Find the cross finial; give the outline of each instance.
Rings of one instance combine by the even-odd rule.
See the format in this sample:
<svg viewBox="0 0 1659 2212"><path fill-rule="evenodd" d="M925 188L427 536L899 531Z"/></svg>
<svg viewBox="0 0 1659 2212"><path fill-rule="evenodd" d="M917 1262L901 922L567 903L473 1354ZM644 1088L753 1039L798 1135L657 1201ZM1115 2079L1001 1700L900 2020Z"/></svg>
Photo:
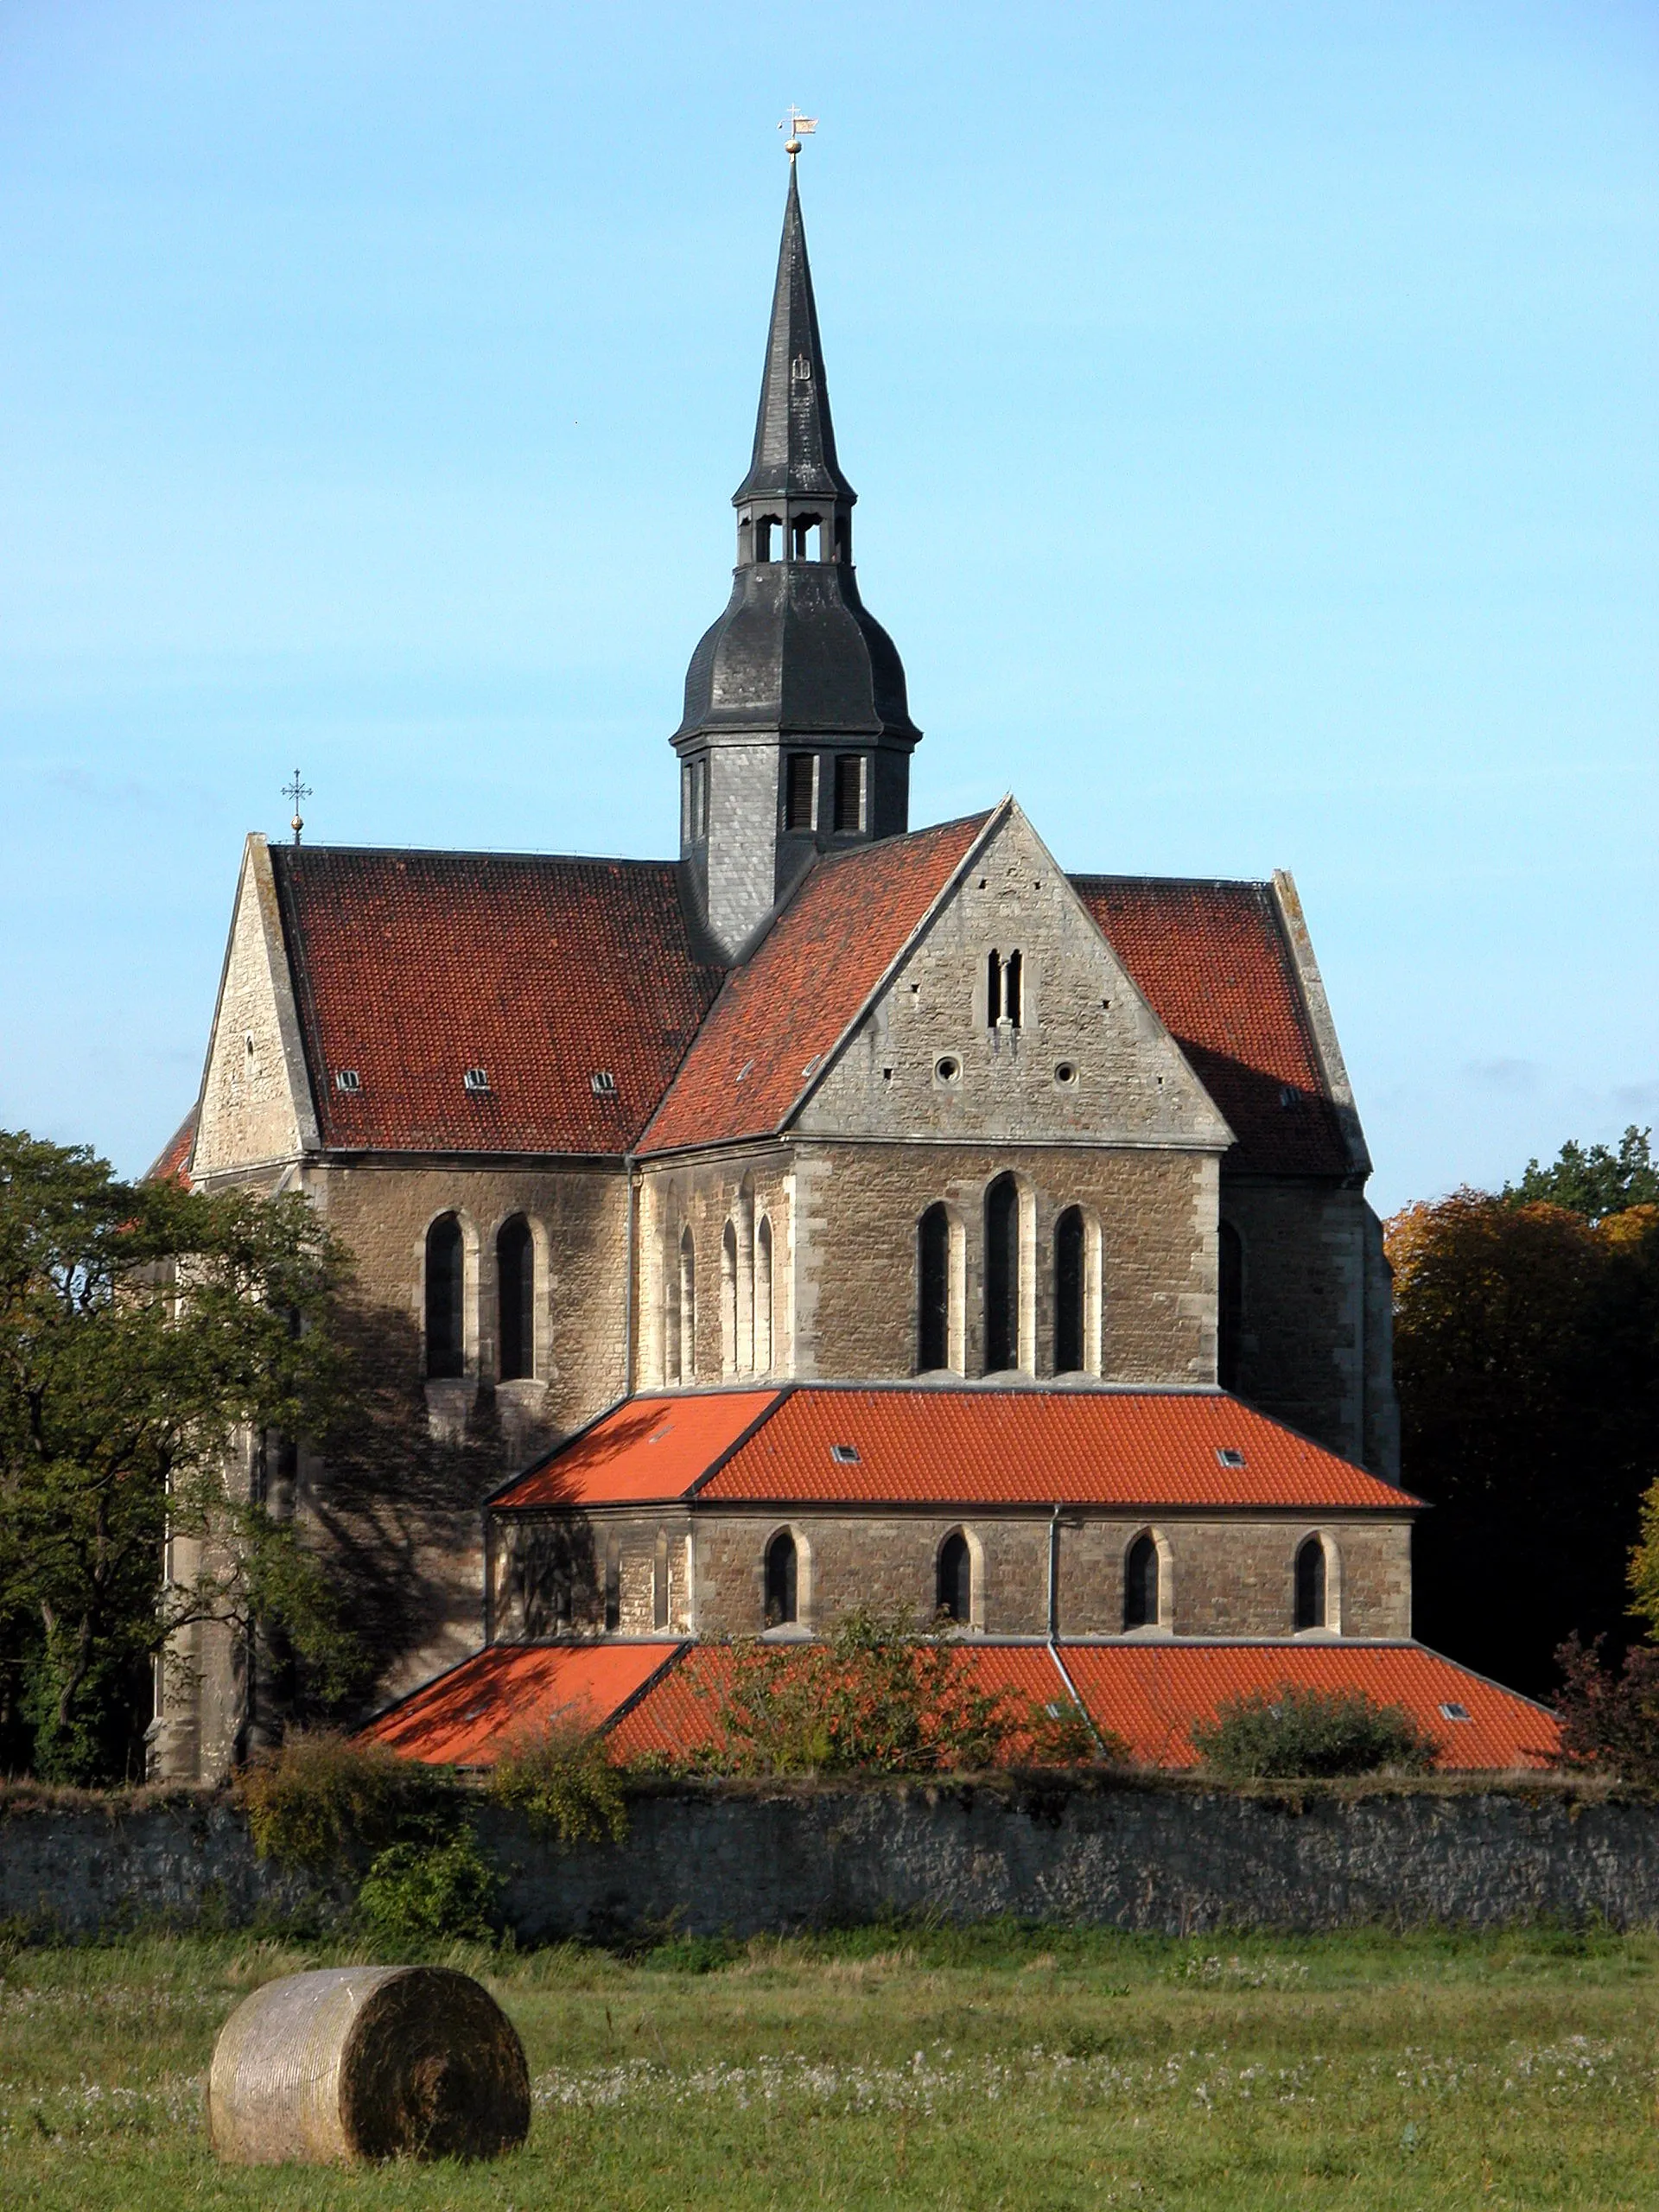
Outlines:
<svg viewBox="0 0 1659 2212"><path fill-rule="evenodd" d="M294 772L291 782L283 787L283 795L291 800L294 809L291 824L295 846L300 845L303 823L299 810L302 801L312 795L311 788L302 783L297 766Z"/></svg>
<svg viewBox="0 0 1659 2212"><path fill-rule="evenodd" d="M791 102L785 116L776 127L790 132L785 146L792 167L801 149L801 139L804 136L816 134L818 119L803 115Z"/></svg>

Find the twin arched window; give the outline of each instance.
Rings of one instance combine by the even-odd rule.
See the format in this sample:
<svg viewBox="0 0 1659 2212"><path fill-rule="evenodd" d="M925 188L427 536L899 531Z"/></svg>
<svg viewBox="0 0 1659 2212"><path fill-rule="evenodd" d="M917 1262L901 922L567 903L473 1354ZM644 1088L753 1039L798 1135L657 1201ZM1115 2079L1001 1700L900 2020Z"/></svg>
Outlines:
<svg viewBox="0 0 1659 2212"><path fill-rule="evenodd" d="M435 1379L460 1378L467 1373L467 1314L465 1236L459 1216L450 1211L436 1217L427 1230L424 1257L425 1365L428 1376ZM495 1249L498 1306L498 1379L505 1382L535 1376L535 1251L533 1233L524 1215L511 1216L498 1233Z"/></svg>

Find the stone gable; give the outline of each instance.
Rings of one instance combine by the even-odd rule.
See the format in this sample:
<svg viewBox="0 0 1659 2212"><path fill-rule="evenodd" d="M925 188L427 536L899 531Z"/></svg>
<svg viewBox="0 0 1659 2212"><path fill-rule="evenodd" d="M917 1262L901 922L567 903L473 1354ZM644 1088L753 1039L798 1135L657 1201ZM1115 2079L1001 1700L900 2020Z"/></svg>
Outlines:
<svg viewBox="0 0 1659 2212"><path fill-rule="evenodd" d="M1220 1151L1232 1143L1231 1131L1019 807L1007 801L900 962L792 1121L800 1135L1166 1147ZM1006 1002L1017 989L1017 1005L990 1006L993 988Z"/></svg>

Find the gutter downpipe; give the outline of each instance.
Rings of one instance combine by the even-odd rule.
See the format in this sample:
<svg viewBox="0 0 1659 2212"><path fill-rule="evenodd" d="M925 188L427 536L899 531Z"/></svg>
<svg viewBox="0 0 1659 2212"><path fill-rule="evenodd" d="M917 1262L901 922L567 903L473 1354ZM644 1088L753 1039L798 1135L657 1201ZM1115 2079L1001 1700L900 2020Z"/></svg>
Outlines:
<svg viewBox="0 0 1659 2212"><path fill-rule="evenodd" d="M1059 1621L1058 1575L1062 1507L1058 1502L1052 1507L1049 1528L1047 1624L1046 1646L1050 1658L1096 1745L1097 1756L1103 1760L1107 1758L1105 1743L1062 1656L1058 1646Z"/></svg>

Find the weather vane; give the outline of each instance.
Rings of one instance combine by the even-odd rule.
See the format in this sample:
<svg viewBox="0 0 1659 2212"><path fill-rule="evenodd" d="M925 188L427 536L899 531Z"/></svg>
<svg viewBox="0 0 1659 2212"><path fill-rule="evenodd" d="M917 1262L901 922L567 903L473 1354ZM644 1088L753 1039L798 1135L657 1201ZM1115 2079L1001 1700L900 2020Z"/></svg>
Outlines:
<svg viewBox="0 0 1659 2212"><path fill-rule="evenodd" d="M801 139L804 136L815 134L817 128L817 118L803 115L791 102L786 115L776 127L790 132L785 147L792 164L801 150Z"/></svg>
<svg viewBox="0 0 1659 2212"><path fill-rule="evenodd" d="M311 787L302 783L297 766L294 772L292 781L283 787L283 795L291 800L294 809L291 824L295 846L300 845L303 823L299 810L302 801L312 795Z"/></svg>

